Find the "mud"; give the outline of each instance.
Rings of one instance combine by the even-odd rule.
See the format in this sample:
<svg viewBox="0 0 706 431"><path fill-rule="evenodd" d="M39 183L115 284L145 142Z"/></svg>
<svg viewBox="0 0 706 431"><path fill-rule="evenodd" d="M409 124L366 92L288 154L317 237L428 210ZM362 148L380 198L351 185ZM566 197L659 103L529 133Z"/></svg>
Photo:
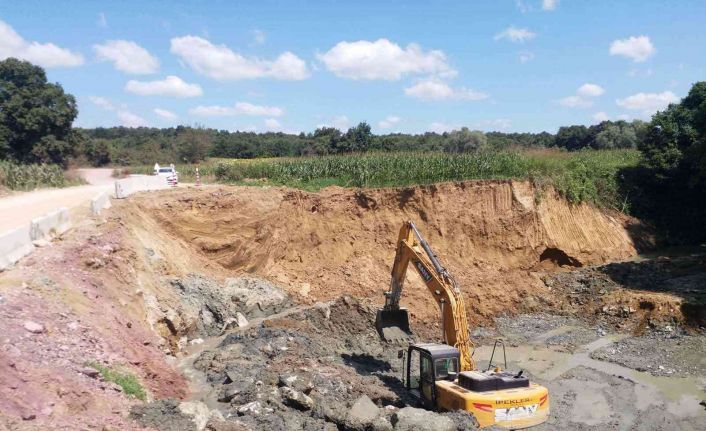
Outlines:
<svg viewBox="0 0 706 431"><path fill-rule="evenodd" d="M706 255L702 249L688 255L666 256L662 255L580 269L573 271L546 275L543 280L552 293L562 298L554 308L570 314L580 314L616 328L637 333L650 329L684 332L702 331L706 325Z"/></svg>
<svg viewBox="0 0 706 431"><path fill-rule="evenodd" d="M525 341L507 348L509 368L522 368L536 381L548 387L551 395L551 419L535 429L542 430L614 430L698 430L706 417L706 412L700 403L705 397L706 374L699 372L677 376L656 377L649 373L596 359L596 352L614 348L624 342L631 343L633 339L630 334L618 333L598 334L593 341L582 345L576 338L568 337L565 344L547 342L554 339L557 332L571 333L577 321L561 316L542 315L538 316L518 316L517 321L524 323L529 331L521 324L509 325L501 319L498 326L504 338ZM480 367L484 367L491 355L491 346L483 345L475 351ZM683 339L695 353L701 347L706 337L699 335ZM532 331L532 327L541 329ZM653 350L659 345L653 344ZM536 319L537 324L530 323Z"/></svg>

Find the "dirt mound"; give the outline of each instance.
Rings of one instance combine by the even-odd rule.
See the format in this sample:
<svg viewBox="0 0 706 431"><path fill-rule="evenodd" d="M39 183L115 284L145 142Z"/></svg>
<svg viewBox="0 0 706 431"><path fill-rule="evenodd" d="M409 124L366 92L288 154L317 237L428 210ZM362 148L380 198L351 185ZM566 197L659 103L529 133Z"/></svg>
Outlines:
<svg viewBox="0 0 706 431"><path fill-rule="evenodd" d="M535 271L553 270L561 266L572 267L626 258L637 253L627 228L633 221L621 215L604 212L587 205L571 205L551 191L541 194L528 183L508 181L483 181L388 189L354 190L331 188L315 193L280 188L212 187L201 190L180 190L159 196L139 196L131 204L156 226L163 226L186 247L195 249L209 260L232 272L256 273L276 282L305 301L328 300L347 294L382 302L382 293L388 286L397 235L402 221L408 219L415 221L432 246L460 282L468 297L471 321L477 323L504 312L531 311L539 307L536 299L549 293ZM411 276L402 303L412 304L413 318L435 321L436 307L416 276Z"/></svg>

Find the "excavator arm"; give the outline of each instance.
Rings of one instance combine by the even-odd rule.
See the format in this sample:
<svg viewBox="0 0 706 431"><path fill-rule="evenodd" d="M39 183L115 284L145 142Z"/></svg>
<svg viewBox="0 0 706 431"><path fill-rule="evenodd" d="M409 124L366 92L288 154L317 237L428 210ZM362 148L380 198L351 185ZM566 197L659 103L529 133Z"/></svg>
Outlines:
<svg viewBox="0 0 706 431"><path fill-rule="evenodd" d="M445 343L457 348L460 353L461 371L468 371L476 369L472 356L473 344L469 337L469 329L464 301L459 287L449 272L445 269L418 230L412 221L406 221L400 230L392 273L390 290L385 293L386 301L384 308L378 311L376 325L381 337L388 339L395 338L395 334L409 332L408 312L399 305L407 270L410 262L424 282L427 288L438 305L441 313L441 324Z"/></svg>

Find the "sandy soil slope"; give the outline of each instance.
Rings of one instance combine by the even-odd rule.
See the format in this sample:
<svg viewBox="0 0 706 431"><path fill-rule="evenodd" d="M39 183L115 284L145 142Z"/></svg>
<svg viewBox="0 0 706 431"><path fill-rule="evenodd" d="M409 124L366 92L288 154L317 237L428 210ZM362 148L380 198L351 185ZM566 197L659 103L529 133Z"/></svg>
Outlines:
<svg viewBox="0 0 706 431"><path fill-rule="evenodd" d="M382 292L387 289L398 230L403 219L412 219L467 293L471 321L478 323L504 312L535 311L548 305L538 297L551 301L550 291L540 278L542 274L562 266L573 267L629 258L637 253L629 228L638 222L623 215L601 211L587 205L571 205L551 192L542 194L525 182L487 181L443 184L419 187L360 191L332 188L314 193L278 188L212 187L201 190L179 190L156 199L146 196L133 200L134 210L148 215L188 247L229 271L259 274L281 284L290 292L306 300L329 300L345 294L382 301ZM403 301L418 319L435 323L437 311L418 277L413 275L409 277Z"/></svg>

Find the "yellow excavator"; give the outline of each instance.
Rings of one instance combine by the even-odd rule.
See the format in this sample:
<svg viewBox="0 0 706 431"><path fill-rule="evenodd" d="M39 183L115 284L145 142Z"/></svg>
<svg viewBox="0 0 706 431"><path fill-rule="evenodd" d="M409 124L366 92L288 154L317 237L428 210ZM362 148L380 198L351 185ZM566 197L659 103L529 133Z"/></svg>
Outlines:
<svg viewBox="0 0 706 431"><path fill-rule="evenodd" d="M521 372L511 373L493 364L496 347L501 345L505 359L505 350L501 340L496 341L487 370L477 370L473 357L474 346L470 338L466 310L461 290L452 276L442 265L412 221L406 221L400 230L392 273L391 286L386 295L385 307L377 312L376 327L381 337L387 341L409 339L410 333L408 310L400 307L400 299L408 266L410 262L421 277L440 308L442 329L445 344L424 343L410 344L407 351L400 351L400 357L403 361L403 382L409 393L427 408L438 410L464 410L473 414L481 427L494 426L513 429L527 428L545 422L549 415L549 398L547 388L531 382Z"/></svg>

